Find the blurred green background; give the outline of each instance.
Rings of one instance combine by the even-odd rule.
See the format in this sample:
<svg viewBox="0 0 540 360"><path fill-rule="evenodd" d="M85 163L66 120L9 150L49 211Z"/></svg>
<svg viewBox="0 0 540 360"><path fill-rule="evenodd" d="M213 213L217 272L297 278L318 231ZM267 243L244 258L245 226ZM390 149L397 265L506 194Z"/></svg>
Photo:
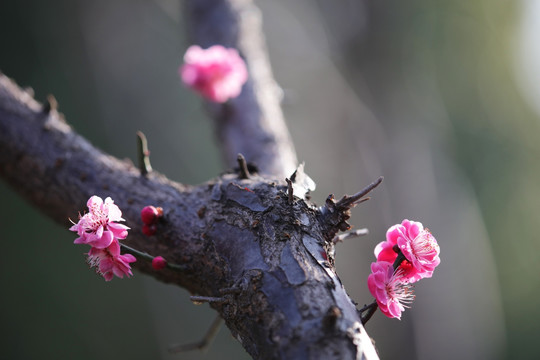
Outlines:
<svg viewBox="0 0 540 360"><path fill-rule="evenodd" d="M352 224L370 229L370 235L341 245L337 250L337 267L350 296L361 304L372 301L365 285L375 244L383 240L386 229L405 218L422 221L440 242L442 263L432 278L419 283L415 289L417 299L399 322L378 314L366 325L383 359L503 359L534 358L540 327L540 315L536 309L540 291L540 243L534 232L539 212L540 104L540 3L534 0L376 1L337 0L259 1L275 77L284 90L284 109L299 157L318 186L312 198L320 205L328 194L354 193L381 174L386 180L369 201L353 211ZM68 122L92 143L115 156L135 160L135 131L142 130L149 139L153 167L176 181L197 184L217 175L223 168L211 125L198 97L182 87L176 72L188 43L182 19L182 2L165 0L29 1L0 1L0 70L22 85L33 87L38 101L53 93ZM215 314L207 306L192 306L186 291L159 283L137 272L133 278L106 283L85 266L82 246L73 246L68 220L61 227L35 211L0 181L0 223L4 257L0 263L2 359L248 359L247 355L225 327L207 353L167 354L167 344L197 340L208 328Z"/></svg>

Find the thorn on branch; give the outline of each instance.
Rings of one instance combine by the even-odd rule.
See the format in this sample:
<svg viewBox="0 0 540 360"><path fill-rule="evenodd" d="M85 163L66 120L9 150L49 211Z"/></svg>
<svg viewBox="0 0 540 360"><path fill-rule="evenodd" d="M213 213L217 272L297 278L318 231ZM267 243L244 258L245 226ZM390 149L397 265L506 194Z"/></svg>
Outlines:
<svg viewBox="0 0 540 360"><path fill-rule="evenodd" d="M206 334L200 341L192 343L185 344L173 345L168 349L170 353L176 353L189 351L194 350L199 350L203 351L207 350L212 343L221 327L223 321L221 316L217 315Z"/></svg>
<svg viewBox="0 0 540 360"><path fill-rule="evenodd" d="M346 240L362 236L369 234L369 230L366 228L362 228L364 229L359 229L351 231L347 233L338 235L334 237L332 241L334 245L338 243L338 242L342 242Z"/></svg>
<svg viewBox="0 0 540 360"><path fill-rule="evenodd" d="M355 205L357 205L361 203L365 202L371 199L371 197L366 197L364 198L363 198L356 202Z"/></svg>
<svg viewBox="0 0 540 360"><path fill-rule="evenodd" d="M51 94L49 94L44 104L43 103L42 111L44 114L48 114L52 111L56 111L58 107L58 105L57 101L53 95Z"/></svg>
<svg viewBox="0 0 540 360"><path fill-rule="evenodd" d="M366 305L361 309L357 310L360 314L362 325L365 325L371 318L377 309L378 305L376 301L375 301L370 304ZM365 314L362 313L366 312L365 313Z"/></svg>
<svg viewBox="0 0 540 360"><path fill-rule="evenodd" d="M351 229L350 223L346 222L350 219L351 213L351 209L360 203L370 200L366 195L379 185L383 180L382 176L359 192L351 196L346 195L336 202L333 194L330 194L327 198L324 205L319 208L320 220L326 230L324 234L327 242L335 244L340 238L336 239L336 234L341 231L341 232L346 231Z"/></svg>
<svg viewBox="0 0 540 360"><path fill-rule="evenodd" d="M244 156L243 155L239 153L237 157L237 160L239 168L239 175L241 179L248 179L250 178L250 174L248 168L247 163Z"/></svg>
<svg viewBox="0 0 540 360"><path fill-rule="evenodd" d="M288 202L291 206L293 204L294 200L294 194L293 190L292 181L288 178L286 178L287 186Z"/></svg>
<svg viewBox="0 0 540 360"><path fill-rule="evenodd" d="M197 296L190 296L190 300L197 305L201 304L205 302L212 303L222 303L230 301L226 298L222 297L217 297Z"/></svg>
<svg viewBox="0 0 540 360"><path fill-rule="evenodd" d="M138 163L141 175L145 176L153 170L150 163L150 152L148 148L148 145L146 137L141 131L137 131L137 143L138 159Z"/></svg>
<svg viewBox="0 0 540 360"><path fill-rule="evenodd" d="M341 208L351 208L362 202L364 202L370 198L363 198L374 189L382 182L384 178L381 175L377 180L367 186L359 192L351 196L346 195L340 200L336 203L336 207Z"/></svg>

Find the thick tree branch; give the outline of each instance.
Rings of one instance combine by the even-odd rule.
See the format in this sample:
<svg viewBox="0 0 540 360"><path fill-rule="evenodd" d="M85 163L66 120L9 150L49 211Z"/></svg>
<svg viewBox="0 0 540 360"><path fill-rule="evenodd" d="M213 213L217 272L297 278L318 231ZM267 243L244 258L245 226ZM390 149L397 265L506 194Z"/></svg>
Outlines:
<svg viewBox="0 0 540 360"><path fill-rule="evenodd" d="M74 132L54 109L45 109L4 76L0 76L0 175L20 194L54 220L67 227L67 217L75 218L91 195L112 196L122 210L127 223L132 229L126 242L129 246L153 255L161 255L171 262L185 266L183 271L168 269L153 271L148 261L138 260L135 267L163 281L180 285L197 295L226 298L225 302L215 302L211 304L220 314L233 334L254 358L311 359L336 359L377 358L370 340L360 323L356 308L347 295L335 272L332 240L344 220L339 215L328 217L306 201L296 198L290 203L285 182L274 182L256 175L243 179L237 174L227 174L202 185L190 187L173 182L154 172L144 176L131 163L113 158L96 149ZM164 217L155 236L147 237L141 233L140 209L149 204L164 208ZM345 216L349 208L338 208L334 209Z"/></svg>
<svg viewBox="0 0 540 360"><path fill-rule="evenodd" d="M218 137L222 143L227 164L232 168L238 161L240 172L227 174L199 186L187 186L173 182L155 172L144 174L130 162L118 160L96 149L72 130L49 102L43 106L5 77L0 76L0 174L15 190L50 217L66 227L68 218L76 218L91 195L112 196L121 209L131 231L126 244L147 254L164 256L169 262L181 265L176 269L153 270L148 261L140 258L133 266L163 281L176 284L208 299L219 299L210 303L220 314L233 334L254 358L311 359L376 359L377 355L363 327L355 306L346 293L334 269L334 238L339 231L348 229L349 210L379 183L368 186L367 191L335 202L331 197L320 210L307 202L300 191L298 195L292 192L294 177L286 185L285 178L291 176L297 164L296 156L279 104L279 90L272 77L261 29L261 15L250 0L187 0L186 7L192 41L204 47L216 44L237 48L246 61L251 76L240 96L224 104L206 104L216 124ZM164 208L164 216L155 235L150 237L143 235L139 212L146 204ZM257 164L259 174L248 171L245 160Z"/></svg>
<svg viewBox="0 0 540 360"><path fill-rule="evenodd" d="M243 154L248 162L255 163L263 174L274 176L281 180L291 175L297 165L296 153L284 120L280 104L281 91L273 79L261 26L261 13L250 0L188 0L185 7L189 33L193 43L205 47L217 44L236 48L245 59L248 67L249 77L240 96L224 104L207 103L207 107L215 121L218 137L222 143L227 165L233 168L238 153Z"/></svg>

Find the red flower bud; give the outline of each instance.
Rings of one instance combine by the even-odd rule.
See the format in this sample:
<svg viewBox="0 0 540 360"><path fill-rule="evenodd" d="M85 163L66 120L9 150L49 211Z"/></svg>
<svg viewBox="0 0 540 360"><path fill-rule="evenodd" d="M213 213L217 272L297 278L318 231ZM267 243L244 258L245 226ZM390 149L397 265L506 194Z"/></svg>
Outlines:
<svg viewBox="0 0 540 360"><path fill-rule="evenodd" d="M145 206L141 211L141 218L144 224L150 225L156 223L159 217L162 216L163 212L161 208L155 208L157 207L151 206ZM159 210L157 209L161 209L161 213Z"/></svg>
<svg viewBox="0 0 540 360"><path fill-rule="evenodd" d="M144 224L142 228L142 231L144 235L150 236L154 235L156 233L157 229L156 225L152 224Z"/></svg>
<svg viewBox="0 0 540 360"><path fill-rule="evenodd" d="M154 270L160 270L166 267L167 262L166 261L162 256L156 256L152 261L152 266Z"/></svg>

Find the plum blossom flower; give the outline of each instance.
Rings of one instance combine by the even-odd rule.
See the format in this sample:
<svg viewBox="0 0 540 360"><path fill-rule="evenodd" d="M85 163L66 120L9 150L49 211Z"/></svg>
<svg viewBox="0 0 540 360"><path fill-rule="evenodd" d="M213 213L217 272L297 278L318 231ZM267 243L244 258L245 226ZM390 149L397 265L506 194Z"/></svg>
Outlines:
<svg viewBox="0 0 540 360"><path fill-rule="evenodd" d="M79 217L79 222L75 224L68 230L76 232L79 237L73 242L76 244L87 244L98 249L103 249L110 246L114 239L123 239L127 237L129 227L118 223L118 221L124 221L120 210L110 197L107 197L104 202L100 197L94 195L88 200L87 205L89 212Z"/></svg>
<svg viewBox="0 0 540 360"><path fill-rule="evenodd" d="M392 236L397 236L397 245L404 255L411 263L414 268L424 277L431 277L434 270L440 263L440 249L437 242L428 229L424 229L422 223L406 220L402 221L402 227L403 236L398 232Z"/></svg>
<svg viewBox="0 0 540 360"><path fill-rule="evenodd" d="M121 255L119 242L115 239L110 245L110 246L104 249L100 249L93 247L89 250L87 261L90 267L94 267L99 275L103 276L106 281L111 281L114 275L122 279L125 274L129 277L133 275L129 264L136 261L136 258L130 254Z"/></svg>
<svg viewBox="0 0 540 360"><path fill-rule="evenodd" d="M392 263L384 261L379 261L371 264L371 273L368 277L368 287L371 294L375 297L379 309L388 317L401 319L401 314L410 303L415 299L410 284L403 279L403 271L398 268L395 272Z"/></svg>
<svg viewBox="0 0 540 360"><path fill-rule="evenodd" d="M394 225L388 229L386 236L387 240L378 244L375 249L375 255L378 261L385 261L393 263L398 255L398 251L402 252L406 259L399 267L403 273L403 277L410 282L415 282L423 278L428 278L432 276L435 267L439 265L440 261L439 255L440 251L439 245L428 229L424 229L422 223L404 219L401 224Z"/></svg>
<svg viewBox="0 0 540 360"><path fill-rule="evenodd" d="M99 196L93 196L86 202L89 212L83 215L79 215L79 221L69 229L75 232L80 236L73 242L76 244L87 244L91 246L88 256L87 261L90 266L96 268L96 272L104 277L106 281L111 281L114 275L121 278L125 275L130 276L132 275L130 263L135 262L136 258L130 254L120 255L120 245L118 240L126 238L128 233L128 227L122 224L116 223L119 221L124 221L120 210L110 197L107 197L104 202Z"/></svg>
<svg viewBox="0 0 540 360"><path fill-rule="evenodd" d="M179 68L179 73L184 84L196 91L209 100L220 103L226 102L228 99L237 97L240 93L243 85L247 80L248 74L244 60L239 55L237 50L232 48L226 48L220 45L215 45L207 49L203 49L197 45L192 45L188 49L184 56L184 64Z"/></svg>

